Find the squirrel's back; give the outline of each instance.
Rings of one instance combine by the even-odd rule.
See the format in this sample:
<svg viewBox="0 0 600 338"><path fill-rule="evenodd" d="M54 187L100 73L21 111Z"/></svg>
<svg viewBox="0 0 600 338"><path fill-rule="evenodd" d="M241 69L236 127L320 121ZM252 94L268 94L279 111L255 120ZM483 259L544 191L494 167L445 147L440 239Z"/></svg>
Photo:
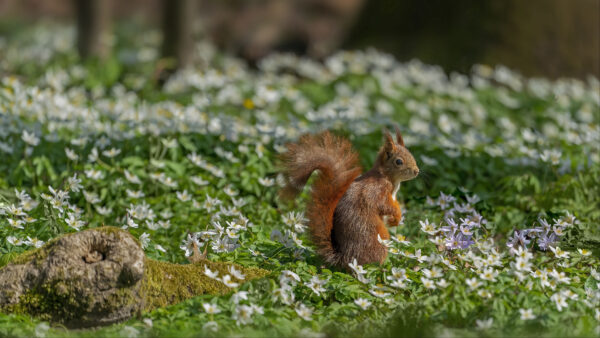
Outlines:
<svg viewBox="0 0 600 338"><path fill-rule="evenodd" d="M379 243L377 236L379 235L382 239L389 239L389 234L379 213L377 205L378 201L385 200L387 194L393 190L392 184L381 178L378 172L370 170L354 180L341 198L334 213L332 233L332 241L341 262L346 264L356 259L360 265L372 262L382 263L387 255L387 248Z"/></svg>
<svg viewBox="0 0 600 338"><path fill-rule="evenodd" d="M336 207L339 201L355 178L360 174L361 170L358 164L358 154L353 150L350 142L343 138L335 136L327 131L317 135L303 135L297 143L289 144L288 149L281 157L283 164L283 174L286 180L286 185L282 191L283 196L292 197L298 194L306 184L313 171L319 171L312 185L312 197L307 208L307 216L312 239L316 246L318 252L329 265L342 265L341 257L334 247L332 239L333 218Z"/></svg>

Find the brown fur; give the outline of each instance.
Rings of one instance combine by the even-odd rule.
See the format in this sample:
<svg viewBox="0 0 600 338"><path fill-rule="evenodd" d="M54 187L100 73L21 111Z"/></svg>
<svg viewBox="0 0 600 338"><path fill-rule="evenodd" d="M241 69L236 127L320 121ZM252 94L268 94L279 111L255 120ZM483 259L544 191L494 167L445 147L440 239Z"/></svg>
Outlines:
<svg viewBox="0 0 600 338"><path fill-rule="evenodd" d="M328 264L345 268L355 257L359 264L372 263L382 263L387 255L387 250L378 240L378 235L383 239L390 239L383 220L384 216L389 216L388 223L392 226L397 225L401 218L400 207L393 194L400 182L414 178L418 173L418 168L413 157L405 147L399 131L396 130L397 144L386 130L385 140L372 169L357 178L361 170L358 165L358 158L349 141L326 132L316 135L304 135L297 143L289 144L287 152L282 155L284 175L289 182L282 192L282 196L293 197L301 191L314 170L320 171L312 186L312 197L307 209L307 215L312 238L318 252ZM398 159L403 160L401 165L394 163Z"/></svg>

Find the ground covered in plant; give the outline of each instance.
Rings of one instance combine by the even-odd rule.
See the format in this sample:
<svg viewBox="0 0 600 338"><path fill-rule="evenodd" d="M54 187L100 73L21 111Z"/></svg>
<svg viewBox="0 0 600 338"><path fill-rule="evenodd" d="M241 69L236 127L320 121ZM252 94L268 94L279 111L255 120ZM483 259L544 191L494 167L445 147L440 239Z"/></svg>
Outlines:
<svg viewBox="0 0 600 338"><path fill-rule="evenodd" d="M0 336L134 336L138 335L207 336L240 334L257 336L438 335L473 336L488 335L590 336L600 334L600 127L600 85L597 79L529 79L503 67L474 66L472 74L445 74L440 68L415 62L401 63L388 55L373 50L340 52L321 62L285 55L272 55L253 69L238 59L221 54L205 41L196 45L194 66L173 76L161 88L156 72L159 34L121 26L113 40L114 55L104 63L79 63L73 45L74 32L67 27L47 26L18 30L0 26L4 33L0 40L0 265L5 265L20 253L37 247L61 234L104 225L121 226L140 240L149 258L184 264L196 245L213 261L228 261L272 271L267 277L249 282L239 272L219 273L206 269L205 274L232 289L226 296L202 296L149 312L127 322L93 330L69 331L21 314L0 314ZM302 212L306 193L292 205L278 200L277 153L302 133L331 129L350 138L360 153L364 168L371 166L381 140L381 127L398 123L422 173L418 179L403 184L398 197L404 204L404 222L392 231L388 260L381 266L352 266L353 274L324 267L309 241Z"/></svg>

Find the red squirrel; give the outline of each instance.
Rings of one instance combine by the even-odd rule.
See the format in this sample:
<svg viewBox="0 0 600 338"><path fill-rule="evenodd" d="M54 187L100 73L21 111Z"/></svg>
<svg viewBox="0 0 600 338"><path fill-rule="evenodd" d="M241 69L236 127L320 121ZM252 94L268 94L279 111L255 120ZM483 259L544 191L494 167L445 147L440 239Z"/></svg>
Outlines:
<svg viewBox="0 0 600 338"><path fill-rule="evenodd" d="M281 155L283 167L282 173L287 182L281 192L283 197L294 197L301 191L314 171L319 172L312 186L311 198L306 210L311 236L319 254L327 264L347 269L349 263L356 259L358 264L373 263L383 263L387 256L387 248L379 241L378 236L384 240L390 239L389 233L384 223L384 216L390 226L397 226L401 219L401 208L395 197L401 182L415 178L419 172L415 159L405 146L399 130L396 125L396 141L386 129L384 135L384 142L371 169L361 175L357 154L349 141L325 131L317 135L304 135L295 143L288 144L286 152Z"/></svg>

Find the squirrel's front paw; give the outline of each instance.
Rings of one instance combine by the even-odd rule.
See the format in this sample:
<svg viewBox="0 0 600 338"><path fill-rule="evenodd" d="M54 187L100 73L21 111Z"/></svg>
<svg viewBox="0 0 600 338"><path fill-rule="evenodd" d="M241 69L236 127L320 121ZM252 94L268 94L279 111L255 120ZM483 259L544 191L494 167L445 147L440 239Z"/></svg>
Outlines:
<svg viewBox="0 0 600 338"><path fill-rule="evenodd" d="M388 217L387 222L388 226L398 226L400 222L400 219L395 217Z"/></svg>

